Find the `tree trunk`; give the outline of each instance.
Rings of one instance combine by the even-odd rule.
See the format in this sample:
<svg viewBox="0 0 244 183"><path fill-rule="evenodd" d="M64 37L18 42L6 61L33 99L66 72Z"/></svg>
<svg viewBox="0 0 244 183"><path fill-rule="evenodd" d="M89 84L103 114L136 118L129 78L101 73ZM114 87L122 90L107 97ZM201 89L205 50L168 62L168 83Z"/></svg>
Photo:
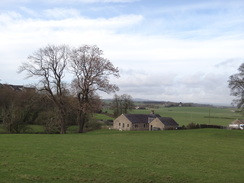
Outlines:
<svg viewBox="0 0 244 183"><path fill-rule="evenodd" d="M61 123L60 126L60 134L65 134L66 132L65 123L63 119L61 119L60 122Z"/></svg>
<svg viewBox="0 0 244 183"><path fill-rule="evenodd" d="M84 133L84 127L86 120L86 113L85 115L82 111L78 111L78 122L79 128L78 133Z"/></svg>
<svg viewBox="0 0 244 183"><path fill-rule="evenodd" d="M65 134L66 132L66 121L65 123L66 119L65 121L66 117L65 112L66 111L60 110L60 134Z"/></svg>

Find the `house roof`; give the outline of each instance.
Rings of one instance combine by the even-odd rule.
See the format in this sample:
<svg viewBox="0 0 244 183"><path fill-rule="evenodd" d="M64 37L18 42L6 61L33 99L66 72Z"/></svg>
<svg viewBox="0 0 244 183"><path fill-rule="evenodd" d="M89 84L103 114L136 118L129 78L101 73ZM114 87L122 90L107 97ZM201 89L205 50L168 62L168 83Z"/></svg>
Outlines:
<svg viewBox="0 0 244 183"><path fill-rule="evenodd" d="M0 88L6 87L14 91L20 91L27 90L31 90L35 91L35 88L22 86L23 85L17 85L3 84L0 83Z"/></svg>
<svg viewBox="0 0 244 183"><path fill-rule="evenodd" d="M178 126L178 124L173 118L169 117L162 117L158 114L125 114L124 116L132 123L134 124L139 123L144 123L146 124L150 122L154 119L157 118L166 126Z"/></svg>
<svg viewBox="0 0 244 183"><path fill-rule="evenodd" d="M129 121L130 120L132 124L137 123L147 123L151 121L150 118L154 119L154 118L158 117L162 117L160 115L156 114L125 114L125 115Z"/></svg>
<svg viewBox="0 0 244 183"><path fill-rule="evenodd" d="M169 117L158 117L159 120L166 126L178 126L178 124L173 118Z"/></svg>

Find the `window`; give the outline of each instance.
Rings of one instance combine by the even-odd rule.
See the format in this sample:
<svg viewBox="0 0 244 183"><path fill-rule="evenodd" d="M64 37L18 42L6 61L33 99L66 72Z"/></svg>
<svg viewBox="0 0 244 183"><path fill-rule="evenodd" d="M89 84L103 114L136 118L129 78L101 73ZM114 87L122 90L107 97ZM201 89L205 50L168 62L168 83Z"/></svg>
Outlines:
<svg viewBox="0 0 244 183"><path fill-rule="evenodd" d="M129 127L129 124L127 124L127 127Z"/></svg>
<svg viewBox="0 0 244 183"><path fill-rule="evenodd" d="M121 125L119 122L119 127Z"/></svg>
<svg viewBox="0 0 244 183"><path fill-rule="evenodd" d="M124 128L124 122L122 127Z"/></svg>
<svg viewBox="0 0 244 183"><path fill-rule="evenodd" d="M139 126L135 124L135 128L137 128Z"/></svg>

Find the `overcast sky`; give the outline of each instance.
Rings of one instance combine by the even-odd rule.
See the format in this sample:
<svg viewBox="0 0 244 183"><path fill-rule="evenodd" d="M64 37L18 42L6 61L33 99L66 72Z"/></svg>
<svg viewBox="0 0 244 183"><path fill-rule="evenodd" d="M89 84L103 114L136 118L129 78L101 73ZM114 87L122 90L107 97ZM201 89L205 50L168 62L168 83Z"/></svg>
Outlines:
<svg viewBox="0 0 244 183"><path fill-rule="evenodd" d="M24 80L24 74L17 74L18 67L25 61L28 56L38 49L49 44L67 44L73 47L88 44L94 44L104 51L104 57L110 60L114 66L119 67L121 77L118 79L112 78L111 81L119 86L120 90L117 94L128 94L135 98L165 101L230 104L232 100L228 86L228 77L237 72L238 67L244 62L244 0L115 0L0 0L0 75L1 83L26 85L34 82L34 80ZM112 98L114 94L109 95L100 95L104 98Z"/></svg>

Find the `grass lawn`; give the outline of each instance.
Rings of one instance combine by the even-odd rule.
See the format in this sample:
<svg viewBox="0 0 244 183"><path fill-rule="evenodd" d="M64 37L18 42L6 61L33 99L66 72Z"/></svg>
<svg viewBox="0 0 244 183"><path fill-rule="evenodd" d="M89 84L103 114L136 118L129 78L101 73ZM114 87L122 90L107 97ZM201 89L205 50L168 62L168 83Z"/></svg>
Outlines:
<svg viewBox="0 0 244 183"><path fill-rule="evenodd" d="M227 182L230 183L242 183L244 179L244 160L242 156L244 153L244 131L234 130L204 129L198 129L198 130L135 132L100 130L82 134L51 135L43 134L0 134L0 173L1 183L18 182L93 182L104 183L108 182L147 183L161 182L182 183L192 182L205 183Z"/></svg>

